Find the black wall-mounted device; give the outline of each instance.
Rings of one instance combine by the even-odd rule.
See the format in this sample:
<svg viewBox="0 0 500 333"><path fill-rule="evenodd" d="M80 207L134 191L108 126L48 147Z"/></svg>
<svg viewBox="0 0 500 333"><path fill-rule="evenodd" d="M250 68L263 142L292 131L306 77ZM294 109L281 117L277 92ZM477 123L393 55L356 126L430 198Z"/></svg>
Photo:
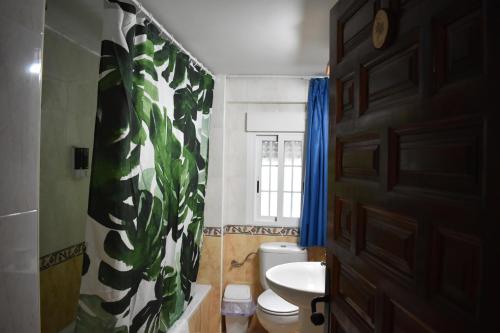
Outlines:
<svg viewBox="0 0 500 333"><path fill-rule="evenodd" d="M77 170L86 170L88 169L89 161L89 149L87 148L78 147L74 147L74 169Z"/></svg>

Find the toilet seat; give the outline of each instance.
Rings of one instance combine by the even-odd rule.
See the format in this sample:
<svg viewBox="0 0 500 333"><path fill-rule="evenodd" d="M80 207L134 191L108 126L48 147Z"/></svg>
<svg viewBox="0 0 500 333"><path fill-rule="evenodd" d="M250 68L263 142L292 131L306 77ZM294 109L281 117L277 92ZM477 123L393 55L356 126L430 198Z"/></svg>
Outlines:
<svg viewBox="0 0 500 333"><path fill-rule="evenodd" d="M297 315L299 311L298 307L288 302L279 296L272 290L269 289L260 294L257 300L257 303L260 309L264 312L272 315L281 316L292 316Z"/></svg>

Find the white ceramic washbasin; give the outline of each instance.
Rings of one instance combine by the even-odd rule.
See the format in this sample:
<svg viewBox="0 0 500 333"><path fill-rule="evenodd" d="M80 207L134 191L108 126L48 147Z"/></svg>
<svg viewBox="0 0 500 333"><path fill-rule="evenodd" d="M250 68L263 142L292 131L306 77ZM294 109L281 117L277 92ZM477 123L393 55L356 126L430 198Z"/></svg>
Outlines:
<svg viewBox="0 0 500 333"><path fill-rule="evenodd" d="M266 273L266 280L272 290L280 296L289 302L303 308L310 308L312 299L316 297L324 296L325 290L325 267L319 262L294 262L275 266L269 269Z"/></svg>

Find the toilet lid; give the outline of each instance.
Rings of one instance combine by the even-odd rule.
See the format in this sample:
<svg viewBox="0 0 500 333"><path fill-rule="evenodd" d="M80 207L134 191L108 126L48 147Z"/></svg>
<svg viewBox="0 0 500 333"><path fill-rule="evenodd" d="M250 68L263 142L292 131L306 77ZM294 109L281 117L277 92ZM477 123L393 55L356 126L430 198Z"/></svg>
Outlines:
<svg viewBox="0 0 500 333"><path fill-rule="evenodd" d="M267 312L279 314L291 314L298 313L299 308L296 306L286 301L275 293L275 292L269 289L261 294L258 298L257 303L261 309Z"/></svg>

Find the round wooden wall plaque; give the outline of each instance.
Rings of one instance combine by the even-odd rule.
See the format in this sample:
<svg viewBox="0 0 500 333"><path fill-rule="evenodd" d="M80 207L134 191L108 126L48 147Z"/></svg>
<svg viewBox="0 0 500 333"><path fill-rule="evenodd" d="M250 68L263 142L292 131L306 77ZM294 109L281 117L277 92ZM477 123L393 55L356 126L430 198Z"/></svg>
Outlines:
<svg viewBox="0 0 500 333"><path fill-rule="evenodd" d="M389 13L386 9L379 9L376 13L373 23L372 30L372 41L373 45L376 49L380 49L385 47L389 44L390 40L391 31L393 27L392 26Z"/></svg>

